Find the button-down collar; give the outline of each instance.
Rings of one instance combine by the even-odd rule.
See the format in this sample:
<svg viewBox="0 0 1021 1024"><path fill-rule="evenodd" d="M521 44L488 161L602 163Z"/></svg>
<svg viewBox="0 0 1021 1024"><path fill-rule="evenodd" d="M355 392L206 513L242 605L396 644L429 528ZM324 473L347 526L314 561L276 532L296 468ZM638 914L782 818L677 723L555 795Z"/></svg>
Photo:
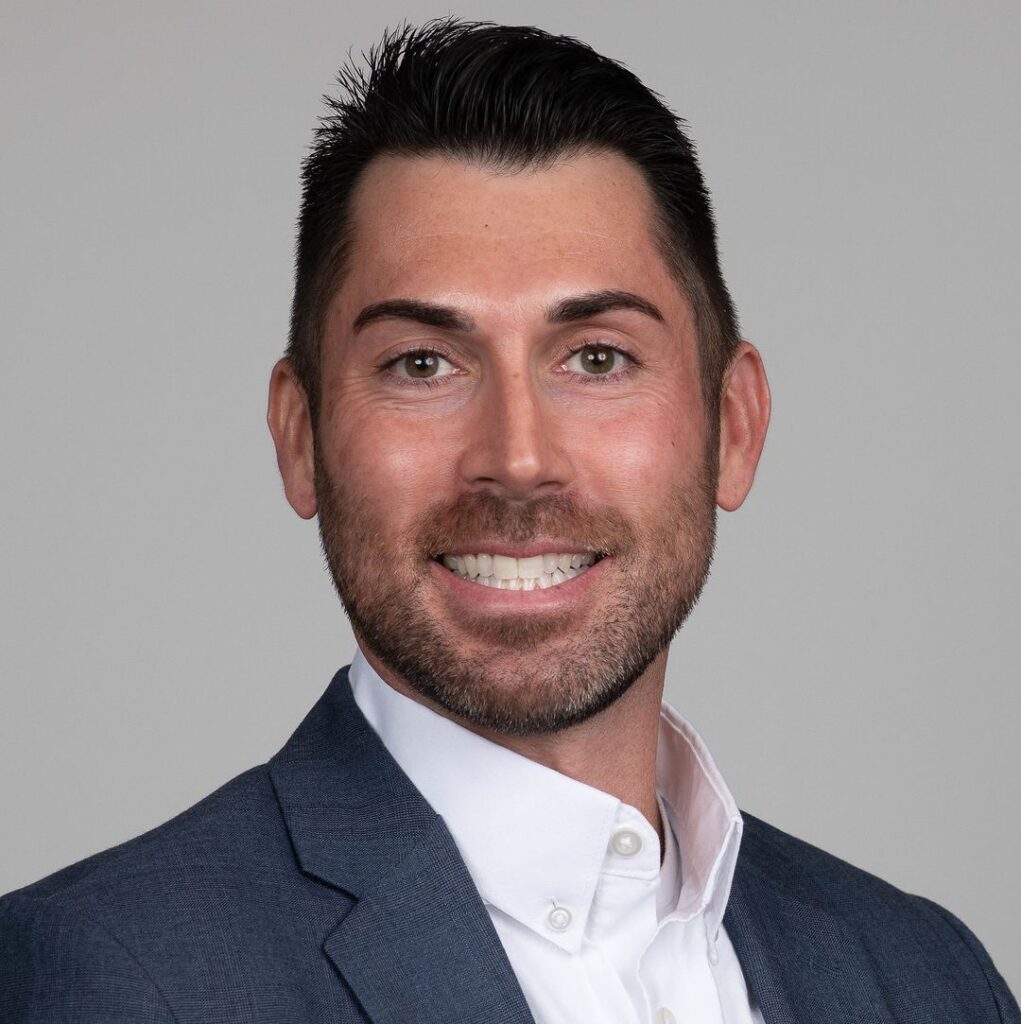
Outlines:
<svg viewBox="0 0 1021 1024"><path fill-rule="evenodd" d="M656 880L660 867L659 837L640 812L608 794L566 776L481 737L394 690L381 679L358 650L349 673L356 702L401 768L447 824L483 900L570 953L579 950L602 871ZM658 789L676 828L682 881L674 913L687 920L704 910L707 937L714 945L726 904L741 834L741 819L735 803L698 734L674 709L664 703L661 717L657 767ZM612 838L631 834L614 846Z"/></svg>

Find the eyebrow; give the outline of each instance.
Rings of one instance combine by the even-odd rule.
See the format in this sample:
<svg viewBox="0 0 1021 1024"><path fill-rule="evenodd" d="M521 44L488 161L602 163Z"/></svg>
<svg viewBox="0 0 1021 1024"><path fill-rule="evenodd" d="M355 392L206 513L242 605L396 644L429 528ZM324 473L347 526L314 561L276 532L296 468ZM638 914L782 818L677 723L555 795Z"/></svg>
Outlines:
<svg viewBox="0 0 1021 1024"><path fill-rule="evenodd" d="M607 312L619 310L631 310L639 312L661 323L664 322L663 313L651 302L630 292L617 290L604 290L562 300L550 307L547 313L548 320L553 323L566 323L591 318Z"/></svg>
<svg viewBox="0 0 1021 1024"><path fill-rule="evenodd" d="M357 333L370 323L383 319L396 319L409 320L439 329L468 333L475 329L475 322L465 314L453 307L412 299L393 299L371 304L362 309L353 322L353 332ZM665 322L662 313L653 303L633 293L619 290L604 290L562 299L547 309L547 320L552 323L561 324L592 318L604 313L619 310L637 311L659 322Z"/></svg>
<svg viewBox="0 0 1021 1024"><path fill-rule="evenodd" d="M382 319L401 319L414 321L438 329L468 332L475 328L474 320L452 307L411 299L393 299L372 304L362 309L353 322L353 331L356 333L370 323Z"/></svg>

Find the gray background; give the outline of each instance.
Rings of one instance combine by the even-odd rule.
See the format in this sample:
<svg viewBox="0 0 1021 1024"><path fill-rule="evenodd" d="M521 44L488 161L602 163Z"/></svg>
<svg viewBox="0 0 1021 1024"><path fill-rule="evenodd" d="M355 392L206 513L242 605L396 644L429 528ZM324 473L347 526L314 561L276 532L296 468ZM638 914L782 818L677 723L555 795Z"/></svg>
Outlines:
<svg viewBox="0 0 1021 1024"><path fill-rule="evenodd" d="M1015 990L1021 989L1019 774L1018 412L1019 116L1021 14L1017 3L711 3L466 3L453 12L571 32L627 63L690 121L718 209L724 265L747 334L765 353L775 413L756 487L742 511L723 516L712 582L672 653L668 695L701 728L742 806L960 914L982 938ZM315 525L297 520L284 501L263 416L269 368L285 343L298 169L325 91L348 47L366 48L388 23L450 12L424 3L5 3L0 25L2 436L0 808L2 892L154 826L278 748L353 649L350 634L321 564Z"/></svg>

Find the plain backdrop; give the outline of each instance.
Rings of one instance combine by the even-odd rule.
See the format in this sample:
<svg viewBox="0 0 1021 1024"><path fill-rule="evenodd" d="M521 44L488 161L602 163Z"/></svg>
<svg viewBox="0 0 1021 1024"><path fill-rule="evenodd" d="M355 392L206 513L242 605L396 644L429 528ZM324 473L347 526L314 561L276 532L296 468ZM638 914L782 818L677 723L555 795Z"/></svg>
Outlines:
<svg viewBox="0 0 1021 1024"><path fill-rule="evenodd" d="M747 335L763 351L775 413L755 488L741 511L723 515L711 582L671 653L667 696L700 727L742 807L907 889L941 901L974 928L1015 990L1021 989L1019 669L1018 386L1021 7L1010 2L916 2L466 3L451 9L408 0L365 3L5 2L0 20L0 413L3 516L0 538L0 892L14 888L158 824L280 747L354 647L321 561L315 524L300 521L285 504L264 419L268 371L286 342L299 165L337 66L396 22L453 13L573 33L629 65L691 124L718 213L723 264Z"/></svg>

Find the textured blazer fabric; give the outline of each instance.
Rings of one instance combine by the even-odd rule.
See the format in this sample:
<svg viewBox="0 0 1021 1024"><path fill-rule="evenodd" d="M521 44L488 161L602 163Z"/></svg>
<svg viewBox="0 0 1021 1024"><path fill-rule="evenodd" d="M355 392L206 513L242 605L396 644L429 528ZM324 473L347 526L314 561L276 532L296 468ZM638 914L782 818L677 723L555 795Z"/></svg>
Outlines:
<svg viewBox="0 0 1021 1024"><path fill-rule="evenodd" d="M160 827L0 899L0 1023L5 1024L481 1024L528 1024L531 1015L492 924L447 829L386 751L354 703L343 669L282 750ZM766 1024L1021 1024L1018 1007L981 945L962 923L937 905L901 891L745 814L745 831L725 924Z"/></svg>

